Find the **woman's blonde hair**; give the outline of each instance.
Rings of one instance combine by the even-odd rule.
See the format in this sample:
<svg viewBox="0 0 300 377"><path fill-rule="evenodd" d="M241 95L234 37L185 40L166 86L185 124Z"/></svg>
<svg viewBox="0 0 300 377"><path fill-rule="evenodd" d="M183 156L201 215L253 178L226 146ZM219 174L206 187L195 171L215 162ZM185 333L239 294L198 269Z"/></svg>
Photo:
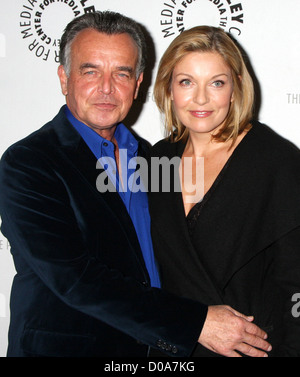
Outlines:
<svg viewBox="0 0 300 377"><path fill-rule="evenodd" d="M236 140L237 136L248 127L253 116L254 94L253 82L247 69L242 55L239 49L230 37L221 29L208 26L199 26L185 31L178 36L168 47L161 60L159 66L154 89L154 95L157 106L165 118L165 127L167 135L171 137L171 141L177 141L188 136L188 132L186 128L180 121L174 112L171 97L171 87L172 75L175 67L182 58L191 52L215 52L221 55L225 62L231 70L233 81L233 101L223 127L218 134L214 135L215 140L219 141Z"/></svg>

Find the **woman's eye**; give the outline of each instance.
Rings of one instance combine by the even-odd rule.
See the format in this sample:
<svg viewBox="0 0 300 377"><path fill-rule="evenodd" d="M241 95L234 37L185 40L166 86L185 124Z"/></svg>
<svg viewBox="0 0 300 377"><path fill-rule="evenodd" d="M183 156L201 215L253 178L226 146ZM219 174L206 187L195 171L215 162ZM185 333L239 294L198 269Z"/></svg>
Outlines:
<svg viewBox="0 0 300 377"><path fill-rule="evenodd" d="M190 86L191 85L191 81L188 79L184 79L180 81L180 85L183 86Z"/></svg>
<svg viewBox="0 0 300 377"><path fill-rule="evenodd" d="M225 84L224 81L218 80L219 81L215 81L213 84L214 87L219 88L223 86Z"/></svg>

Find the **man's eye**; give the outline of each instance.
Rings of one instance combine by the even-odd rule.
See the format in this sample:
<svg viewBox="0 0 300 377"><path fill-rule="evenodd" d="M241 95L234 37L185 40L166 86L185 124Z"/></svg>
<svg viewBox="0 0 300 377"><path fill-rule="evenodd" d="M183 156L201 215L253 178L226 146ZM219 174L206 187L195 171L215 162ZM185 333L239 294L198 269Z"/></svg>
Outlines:
<svg viewBox="0 0 300 377"><path fill-rule="evenodd" d="M118 73L118 77L122 79L129 79L130 77L128 73Z"/></svg>
<svg viewBox="0 0 300 377"><path fill-rule="evenodd" d="M84 74L85 75L90 76L88 75L93 75L97 72L93 71L85 71Z"/></svg>

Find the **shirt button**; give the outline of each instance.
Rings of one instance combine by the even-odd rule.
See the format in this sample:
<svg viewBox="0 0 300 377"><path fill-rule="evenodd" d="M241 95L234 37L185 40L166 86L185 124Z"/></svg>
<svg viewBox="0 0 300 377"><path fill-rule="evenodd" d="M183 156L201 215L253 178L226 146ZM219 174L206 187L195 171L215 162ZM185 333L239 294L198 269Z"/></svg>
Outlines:
<svg viewBox="0 0 300 377"><path fill-rule="evenodd" d="M103 146L107 147L108 145L108 143L107 142L103 142Z"/></svg>

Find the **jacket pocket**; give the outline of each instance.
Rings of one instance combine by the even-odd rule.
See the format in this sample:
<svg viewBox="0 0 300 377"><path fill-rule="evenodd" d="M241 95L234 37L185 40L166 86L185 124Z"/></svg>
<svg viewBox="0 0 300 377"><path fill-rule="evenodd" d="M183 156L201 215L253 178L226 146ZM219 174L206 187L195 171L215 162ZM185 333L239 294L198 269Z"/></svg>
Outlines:
<svg viewBox="0 0 300 377"><path fill-rule="evenodd" d="M21 341L21 346L24 352L32 356L59 357L84 357L92 355L93 347L95 340L94 336L68 334L52 332L45 330L40 330L29 328L25 328Z"/></svg>

